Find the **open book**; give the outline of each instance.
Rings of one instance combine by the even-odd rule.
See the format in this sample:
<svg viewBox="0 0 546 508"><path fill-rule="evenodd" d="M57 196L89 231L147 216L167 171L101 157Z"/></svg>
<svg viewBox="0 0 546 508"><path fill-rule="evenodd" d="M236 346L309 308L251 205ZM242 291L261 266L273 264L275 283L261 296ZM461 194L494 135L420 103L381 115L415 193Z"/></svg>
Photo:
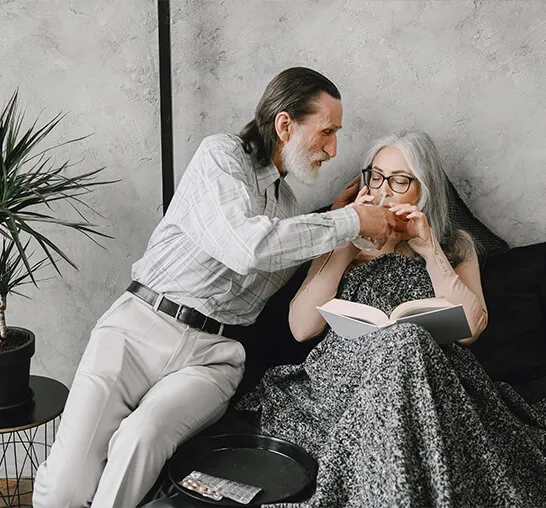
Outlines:
<svg viewBox="0 0 546 508"><path fill-rule="evenodd" d="M349 338L356 338L388 327L398 323L413 323L421 326L429 332L438 344L448 344L455 341L471 337L471 332L462 304L455 305L443 298L433 298L409 301L401 304L395 308L389 316L377 308L363 304L334 298L321 306L316 307L327 322L338 335Z"/></svg>

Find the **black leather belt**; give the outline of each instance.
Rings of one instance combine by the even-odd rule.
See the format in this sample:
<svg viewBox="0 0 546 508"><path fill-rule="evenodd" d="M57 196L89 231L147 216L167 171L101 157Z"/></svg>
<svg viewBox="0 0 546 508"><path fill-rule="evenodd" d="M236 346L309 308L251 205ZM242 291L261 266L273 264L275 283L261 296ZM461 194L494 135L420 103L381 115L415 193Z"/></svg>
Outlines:
<svg viewBox="0 0 546 508"><path fill-rule="evenodd" d="M183 323L211 334L218 334L223 335L224 328L223 324L207 316L192 308L178 304L168 299L144 285L140 284L139 282L133 281L126 290L138 297L150 305L156 310L160 311L170 316Z"/></svg>

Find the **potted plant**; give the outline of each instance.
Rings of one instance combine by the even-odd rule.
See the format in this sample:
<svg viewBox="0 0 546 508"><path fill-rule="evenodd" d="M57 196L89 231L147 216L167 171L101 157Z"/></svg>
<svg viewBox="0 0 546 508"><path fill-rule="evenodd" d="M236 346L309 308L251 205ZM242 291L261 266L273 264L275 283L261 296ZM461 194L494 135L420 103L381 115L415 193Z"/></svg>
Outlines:
<svg viewBox="0 0 546 508"><path fill-rule="evenodd" d="M77 138L43 149L42 143L65 116L59 114L39 127L37 119L29 127L23 128L24 116L18 109L18 95L16 91L0 114L0 281L0 410L17 407L31 400L32 394L29 385L30 360L35 350L35 336L29 329L6 326L7 296L13 294L23 295L17 290L21 285L30 283L37 285L36 271L49 264L60 274L59 264L63 260L76 268L76 266L53 240L41 231L39 225L52 224L72 229L83 234L94 241L96 236L109 237L99 231L97 226L90 223L82 212L83 206L95 214L93 209L81 199L95 187L114 182L95 180L103 168L70 176L74 167L67 162L56 163L54 156L58 148L83 139ZM78 215L78 220L67 220L60 218L54 208L59 201L68 202Z"/></svg>

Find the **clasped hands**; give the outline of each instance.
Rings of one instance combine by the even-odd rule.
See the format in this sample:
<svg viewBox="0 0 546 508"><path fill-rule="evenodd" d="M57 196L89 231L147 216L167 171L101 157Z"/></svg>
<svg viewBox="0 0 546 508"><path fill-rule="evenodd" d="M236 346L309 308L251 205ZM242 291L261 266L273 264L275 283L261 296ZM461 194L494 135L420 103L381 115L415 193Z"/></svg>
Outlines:
<svg viewBox="0 0 546 508"><path fill-rule="evenodd" d="M387 203L380 206L372 206L375 197L368 194L368 189L365 185L358 193L360 177L356 177L342 192L335 201L332 209L339 208L343 206L350 206L354 208L360 218L360 236L372 239L377 249L381 249L389 238L394 237L401 240L409 240L413 244L430 245L432 240L432 233L427 218L416 205L405 203Z"/></svg>

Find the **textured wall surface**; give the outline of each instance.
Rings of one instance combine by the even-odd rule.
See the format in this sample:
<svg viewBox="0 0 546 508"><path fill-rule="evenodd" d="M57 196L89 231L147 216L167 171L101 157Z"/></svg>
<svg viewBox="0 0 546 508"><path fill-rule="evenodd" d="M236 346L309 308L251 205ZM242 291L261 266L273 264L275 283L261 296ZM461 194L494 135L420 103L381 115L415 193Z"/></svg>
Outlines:
<svg viewBox="0 0 546 508"><path fill-rule="evenodd" d="M0 74L0 104L6 101L15 88L19 88L21 105L26 108L29 120L40 112L44 120L61 111L68 114L44 148L56 142L88 134L93 135L80 143L68 146L59 153L60 162L65 157L80 164L70 171L83 171L105 166L104 179L123 179L119 184L97 189L87 200L104 218L90 214L89 218L116 239L101 241L104 250L76 233L55 228L50 231L53 239L79 267L79 272L65 264L62 278L46 271L42 276L52 275L52 279L41 283L38 291L31 286L24 289L31 301L15 296L8 299L8 324L28 327L36 333L37 351L32 364L32 371L37 374L49 374L69 384L95 321L130 282L130 266L143 252L150 233L161 215L161 178L159 148L159 125L156 10L153 2L56 0L39 1L25 0L10 1L0 0L0 60L2 67ZM69 209L60 211L76 219Z"/></svg>
<svg viewBox="0 0 546 508"><path fill-rule="evenodd" d="M314 191L296 186L304 210L328 203L360 167L359 161L373 138L403 127L426 130L436 139L450 176L469 206L484 222L514 246L546 240L544 197L546 192L545 95L546 71L546 8L543 1L446 1L198 0L172 0L173 79L177 180L203 136L217 132L237 132L250 118L266 83L281 69L295 65L308 65L327 74L341 89L345 111L337 158L323 167L319 186ZM80 144L67 146L62 155L80 163L81 170L106 166L105 178L123 178L122 183L96 191L89 200L105 218L94 217L115 240L103 241L106 251L75 234L54 228L51 235L80 267L79 273L66 266L62 274L25 291L33 299L10 298L9 324L30 327L39 338L32 372L48 374L69 383L95 321L128 284L131 264L139 257L161 213L161 182L159 141L156 1L0 0L0 79L3 103L17 86L30 116L42 111L45 119L61 111L69 113L54 141L94 133Z"/></svg>
<svg viewBox="0 0 546 508"><path fill-rule="evenodd" d="M404 128L424 130L432 135L441 151L447 172L471 210L485 223L514 246L546 240L546 209L542 206L546 189L546 113L546 4L542 1L461 1L373 1L351 0L332 2L309 0L244 1L188 0L173 3L173 43L177 170L180 176L202 136L216 132L237 132L250 118L267 82L281 69L296 65L310 66L328 75L342 91L345 124L339 136L338 157L323 167L319 187L313 191L295 185L305 211L329 202L359 169L361 158L375 137Z"/></svg>

